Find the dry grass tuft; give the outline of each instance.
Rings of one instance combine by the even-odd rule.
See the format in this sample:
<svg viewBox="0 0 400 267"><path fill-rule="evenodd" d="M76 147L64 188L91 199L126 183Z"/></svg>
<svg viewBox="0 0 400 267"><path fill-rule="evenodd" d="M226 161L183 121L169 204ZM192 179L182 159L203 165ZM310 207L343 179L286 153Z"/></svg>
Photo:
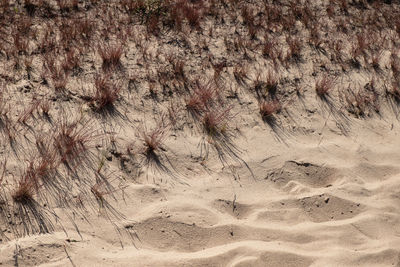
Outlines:
<svg viewBox="0 0 400 267"><path fill-rule="evenodd" d="M328 76L329 75L324 75L322 78L316 81L315 88L317 95L321 98L325 98L332 89L334 88L335 84L335 79Z"/></svg>
<svg viewBox="0 0 400 267"><path fill-rule="evenodd" d="M115 69L121 66L121 64L120 60L123 53L123 45L122 43L110 44L106 44L104 43L98 47L98 51L102 59L102 65L103 69L108 70Z"/></svg>
<svg viewBox="0 0 400 267"><path fill-rule="evenodd" d="M204 112L212 106L215 102L218 96L217 91L215 86L210 82L204 84L199 81L196 81L196 88L189 98L186 99L186 107L188 111L192 113L192 115L198 115L203 112Z"/></svg>
<svg viewBox="0 0 400 267"><path fill-rule="evenodd" d="M276 100L264 101L262 101L259 105L260 114L264 120L268 120L272 115L277 113L280 112L281 108L281 105L278 100L274 99Z"/></svg>
<svg viewBox="0 0 400 267"><path fill-rule="evenodd" d="M100 75L96 76L95 81L95 93L92 99L95 104L95 108L100 111L105 109L108 108L112 108L115 102L119 97L120 92L121 90L121 86L111 81L110 75L106 74L102 74L104 75Z"/></svg>
<svg viewBox="0 0 400 267"><path fill-rule="evenodd" d="M213 137L217 137L225 134L228 128L228 121L231 117L230 113L231 109L231 107L227 107L229 108L218 108L210 109L209 111L205 112L201 119L204 131L207 135Z"/></svg>
<svg viewBox="0 0 400 267"><path fill-rule="evenodd" d="M13 192L12 197L12 198L15 202L22 203L20 204L28 203L33 200L33 198L35 187L35 181L31 180L36 178L33 175L33 177L27 174L26 176L21 179L18 184L17 189Z"/></svg>
<svg viewBox="0 0 400 267"><path fill-rule="evenodd" d="M80 124L80 121L76 121L69 124L66 119L59 121L56 127L54 135L54 147L58 153L60 157L60 161L66 164L79 164L82 156L87 152L90 145L96 138L97 136L91 128L91 123L85 123L85 125Z"/></svg>
<svg viewBox="0 0 400 267"><path fill-rule="evenodd" d="M145 148L145 154L148 155L154 154L156 151L160 149L163 142L166 136L166 129L163 127L156 127L156 128L150 131L142 131L142 134L143 144Z"/></svg>

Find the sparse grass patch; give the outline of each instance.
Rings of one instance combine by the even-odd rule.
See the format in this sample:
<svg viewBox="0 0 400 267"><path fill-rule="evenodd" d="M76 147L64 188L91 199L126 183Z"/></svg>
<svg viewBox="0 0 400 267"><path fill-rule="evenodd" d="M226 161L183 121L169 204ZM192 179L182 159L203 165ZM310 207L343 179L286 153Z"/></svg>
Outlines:
<svg viewBox="0 0 400 267"><path fill-rule="evenodd" d="M109 193L114 192L108 181L108 171L141 182L145 167L152 169L155 180L178 176L170 162L178 161L185 151L176 153L166 146L171 143L178 149L190 145L181 169L187 174L198 170L192 163L199 160L204 167L223 172L230 170L235 180L246 164L240 157L242 151L235 143L242 130L258 124L257 115L265 122L260 129L271 132L277 140L283 142L294 132L316 135L325 133L326 125L336 135L335 125L346 136L355 115L366 119L378 115L386 122L386 109L379 113L380 104L399 115L400 101L399 18L400 6L393 1L363 0L302 1L184 0L124 0L112 1L90 0L0 0L0 85L0 140L4 156L13 161L4 178L0 176L0 216L0 237L16 227L46 219L41 215L52 209L85 218L87 204L95 204L93 211L106 207ZM339 86L348 82L363 84L374 75L379 79L379 88L371 84L344 92ZM208 150L215 152L211 160L220 159L223 166L206 166ZM127 147L123 143L131 137L132 127L138 132L132 146ZM27 233L46 233L45 226L32 226ZM199 157L195 156L192 141L199 137ZM150 129L136 128L138 123L152 125ZM385 94L380 84L391 83ZM327 123L315 131L323 118ZM66 120L78 113L79 120ZM80 213L75 213L75 202L81 208ZM388 51L392 52L388 65L386 56ZM308 101L314 93L318 101ZM19 166L26 161L29 168ZM188 133L195 135L185 141ZM11 212L5 213L9 203Z"/></svg>
<svg viewBox="0 0 400 267"><path fill-rule="evenodd" d="M196 83L195 88L196 88L189 98L186 99L186 106L187 110L191 112L194 115L198 115L203 112L210 108L216 101L218 97L217 91L215 86L211 82L205 83L203 83L197 80Z"/></svg>
<svg viewBox="0 0 400 267"><path fill-rule="evenodd" d="M19 32L18 29L15 29L15 31L13 35L13 42L14 48L13 48L16 54L25 54L28 52L29 44L29 39L28 39Z"/></svg>
<svg viewBox="0 0 400 267"><path fill-rule="evenodd" d="M147 129L143 124L137 131L138 137L141 142L137 155L142 158L139 163L140 168L144 168L146 172L151 171L151 172L166 175L174 179L180 178L172 163L167 155L167 149L164 145L165 141L169 132L169 123L164 123L164 116L161 121L157 122L155 126L151 129ZM128 146L128 154L131 150Z"/></svg>
<svg viewBox="0 0 400 267"><path fill-rule="evenodd" d="M288 48L287 58L295 60L297 63L301 58L301 49L302 45L300 40L299 38L291 37L287 36L289 37L286 37L286 41L288 45L289 49Z"/></svg>
<svg viewBox="0 0 400 267"><path fill-rule="evenodd" d="M270 120L273 115L281 111L281 105L277 99L273 99L275 100L270 100L266 101L266 100L261 101L259 105L260 113L262 118L267 121Z"/></svg>
<svg viewBox="0 0 400 267"><path fill-rule="evenodd" d="M185 64L184 60L179 59L175 56L174 55L170 55L168 58L168 60L171 65L173 73L176 79L181 80L185 80L186 76L185 75Z"/></svg>
<svg viewBox="0 0 400 267"><path fill-rule="evenodd" d="M44 59L44 70L43 75L45 78L49 76L52 82L52 84L56 92L61 93L65 91L66 90L66 86L68 82L69 76L68 74L59 63L56 59L54 54L47 54Z"/></svg>
<svg viewBox="0 0 400 267"><path fill-rule="evenodd" d="M42 114L48 117L49 117L50 107L51 107L49 101L45 100L46 101L41 101L41 103L39 107L42 112Z"/></svg>
<svg viewBox="0 0 400 267"><path fill-rule="evenodd" d="M244 84L247 82L245 81L248 77L247 68L245 65L239 65L241 64L234 66L233 73L235 78L239 85L240 84Z"/></svg>
<svg viewBox="0 0 400 267"><path fill-rule="evenodd" d="M39 106L41 102L42 101L33 99L30 104L20 115L17 121L21 123L25 124L30 117L32 117L34 112L37 111Z"/></svg>
<svg viewBox="0 0 400 267"><path fill-rule="evenodd" d="M187 110L193 114L197 114L196 115L203 111L205 106L203 102L199 96L195 93L194 93L185 100L186 102L186 106Z"/></svg>
<svg viewBox="0 0 400 267"><path fill-rule="evenodd" d="M102 68L106 70L115 69L121 66L121 64L120 60L123 53L123 44L121 43L117 43L113 44L109 43L108 44L104 43L98 47L98 51L102 59Z"/></svg>
<svg viewBox="0 0 400 267"><path fill-rule="evenodd" d="M279 79L275 73L273 71L269 70L267 75L266 84L266 89L269 95L273 97L276 95L277 89L279 83Z"/></svg>
<svg viewBox="0 0 400 267"><path fill-rule="evenodd" d="M228 128L227 122L231 117L230 113L231 109L231 107L227 107L229 108L215 108L205 112L201 119L202 124L204 131L208 136L213 137L217 137L225 134Z"/></svg>
<svg viewBox="0 0 400 267"><path fill-rule="evenodd" d="M323 38L322 40L321 32L317 25L310 27L310 32L309 39L308 43L313 46L313 47L317 49L321 49L324 42Z"/></svg>
<svg viewBox="0 0 400 267"><path fill-rule="evenodd" d="M143 144L145 148L143 152L147 155L153 154L158 150L160 149L163 142L166 136L166 129L162 127L157 127L151 131L148 132L144 131L142 133Z"/></svg>
<svg viewBox="0 0 400 267"><path fill-rule="evenodd" d="M263 56L267 58L271 58L272 59L274 52L275 54L275 50L276 42L272 40L274 39L267 37L269 36L265 36L265 40L262 46L262 52Z"/></svg>
<svg viewBox="0 0 400 267"><path fill-rule="evenodd" d="M362 32L358 34L357 34L355 43L353 41L351 52L351 57L352 63L356 68L360 68L360 64L359 57L363 56L365 60L367 53L367 52L370 48L370 41L367 33L366 32Z"/></svg>
<svg viewBox="0 0 400 267"><path fill-rule="evenodd" d="M34 179L36 179L36 177L31 175L32 174L26 173L18 183L16 190L12 193L12 199L16 202L23 204L29 203L29 202L33 200L34 193L35 188L36 188Z"/></svg>
<svg viewBox="0 0 400 267"><path fill-rule="evenodd" d="M61 61L61 66L66 73L76 70L80 69L79 68L80 61L78 52L74 49L71 49L66 53L62 62Z"/></svg>
<svg viewBox="0 0 400 267"><path fill-rule="evenodd" d="M260 100L268 98L275 98L276 96L279 80L277 76L273 71L269 70L268 69L267 77L266 75L265 79L261 78L261 72L260 74L259 72L253 85L255 91L257 95L258 100Z"/></svg>
<svg viewBox="0 0 400 267"><path fill-rule="evenodd" d="M328 76L329 75L324 75L323 77L316 81L315 85L315 89L318 96L322 99L326 98L326 97L333 88L334 88L335 84L335 79Z"/></svg>
<svg viewBox="0 0 400 267"><path fill-rule="evenodd" d="M100 111L106 108L113 108L115 102L119 97L121 89L121 85L114 83L111 79L109 74L104 74L96 76L95 81L95 92L92 98L94 104L96 109Z"/></svg>
<svg viewBox="0 0 400 267"><path fill-rule="evenodd" d="M92 125L90 122L85 122L84 126L80 121L75 121L71 123L66 120L67 119L63 119L58 122L54 131L54 149L58 152L60 159L62 163L74 166L82 163L82 158L91 146L98 137L98 135L95 130L91 129Z"/></svg>
<svg viewBox="0 0 400 267"><path fill-rule="evenodd" d="M355 92L351 90L349 85L348 89L345 93L345 99L347 103L347 110L351 113L358 117L362 117L371 116L371 111L375 111L375 112L379 113L380 107L378 101L378 97L375 92L364 89L359 89Z"/></svg>

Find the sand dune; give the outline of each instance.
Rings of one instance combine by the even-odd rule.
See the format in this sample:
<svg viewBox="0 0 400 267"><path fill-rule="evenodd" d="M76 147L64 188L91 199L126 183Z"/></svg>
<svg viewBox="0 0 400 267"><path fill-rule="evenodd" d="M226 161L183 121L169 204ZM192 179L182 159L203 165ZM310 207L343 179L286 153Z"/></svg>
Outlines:
<svg viewBox="0 0 400 267"><path fill-rule="evenodd" d="M316 153L316 147L309 150L303 148L301 159L289 154L274 160L278 168L258 167L255 180L249 176L241 176L240 180L219 179L207 174L187 179L188 185L132 185L125 192L130 197L126 204L121 205L121 210L128 216L125 228L134 230L137 235L132 244L124 237L124 249L119 242L120 238L112 227L104 225L100 231L82 230L83 238L73 235L67 238L61 232L51 235L26 237L3 246L1 252L2 263L11 266L17 243L21 256L17 257L20 265L61 266L70 264L67 254L76 266L296 266L399 266L400 229L399 200L399 170L392 155L396 153L396 146L380 144L381 152L371 152L365 160L359 154L359 149L351 149L341 152L354 159L343 166L343 158L329 154L329 162L322 157L326 152L322 144ZM248 152L249 166L257 165L262 159ZM365 148L378 145L369 141ZM290 150L296 147L292 145L281 149ZM337 144L345 146L346 142L338 140ZM347 141L351 148L353 142Z"/></svg>
<svg viewBox="0 0 400 267"><path fill-rule="evenodd" d="M245 1L241 0L105 1L86 0L74 1L5 1L0 6L0 266L185 266L275 267L400 266L400 19L399 1L344 0L340 1Z"/></svg>

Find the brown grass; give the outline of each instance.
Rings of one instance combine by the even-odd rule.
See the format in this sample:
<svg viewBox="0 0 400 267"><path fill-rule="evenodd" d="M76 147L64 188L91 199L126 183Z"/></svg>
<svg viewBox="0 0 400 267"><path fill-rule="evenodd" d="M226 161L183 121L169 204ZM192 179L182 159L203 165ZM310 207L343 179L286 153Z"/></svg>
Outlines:
<svg viewBox="0 0 400 267"><path fill-rule="evenodd" d="M228 121L231 117L230 113L231 111L231 107L227 107L229 108L215 108L205 112L201 119L202 124L205 132L208 136L215 137L225 134L226 130L228 129L227 126Z"/></svg>
<svg viewBox="0 0 400 267"><path fill-rule="evenodd" d="M274 99L276 100L271 100L267 101L265 100L260 103L259 106L261 116L264 120L268 120L274 114L278 113L281 109L281 105L278 100Z"/></svg>
<svg viewBox="0 0 400 267"><path fill-rule="evenodd" d="M143 145L144 143L145 150L145 154L150 154L155 153L155 151L159 150L166 136L166 129L163 127L156 127L156 128L150 131L142 131Z"/></svg>
<svg viewBox="0 0 400 267"><path fill-rule="evenodd" d="M335 79L328 76L329 75L324 75L323 77L316 81L315 85L315 89L317 94L320 98L325 98L334 87L335 85Z"/></svg>
<svg viewBox="0 0 400 267"><path fill-rule="evenodd" d="M21 179L18 183L16 189L12 194L12 198L15 202L22 203L20 204L28 203L32 200L35 193L35 188L37 188L37 179L36 175L33 171L33 170L28 168L28 170Z"/></svg>
<svg viewBox="0 0 400 267"><path fill-rule="evenodd" d="M79 121L76 121L71 123L66 120L67 119L63 119L58 122L54 132L54 148L58 153L60 157L60 161L66 164L79 164L82 156L86 153L92 144L93 141L98 137L94 130L91 129L91 123L86 122L85 125L81 125Z"/></svg>
<svg viewBox="0 0 400 267"><path fill-rule="evenodd" d="M105 109L106 108L112 108L117 100L118 100L121 89L120 85L114 83L111 79L109 74L102 74L104 75L100 75L96 76L95 81L95 93L92 99L95 104L96 109L100 111Z"/></svg>
<svg viewBox="0 0 400 267"><path fill-rule="evenodd" d="M102 59L102 65L103 69L108 70L117 68L121 66L121 64L120 60L123 53L123 45L122 43L112 44L108 44L104 43L98 47L98 52L100 55Z"/></svg>
<svg viewBox="0 0 400 267"><path fill-rule="evenodd" d="M153 130L143 130L140 136L140 152L129 155L130 165L136 168L135 156L145 156L148 164L151 159L164 174L167 169L161 161L166 159L163 146L166 136L165 120L174 125L174 134L199 126L193 134L201 136L200 155L210 143L225 166L234 166L223 157L237 161L240 150L235 148L235 134L247 120L256 101L258 105L256 110L267 123L275 121L275 131L284 133L288 124L294 123L291 114L313 116L314 102L304 103L309 96L308 84L315 78L315 92L318 97L331 103L332 118L341 120L344 109L366 119L388 104L397 115L400 101L400 62L398 54L400 28L399 5L393 1L359 1L335 0L319 5L315 1L169 0L162 1L132 0L110 1L42 0L9 1L0 0L0 85L0 130L5 155L29 163L28 168L23 168L23 175L16 175L19 166L7 170L7 175L17 177L15 184L3 175L0 179L3 185L10 185L10 191L0 196L16 205L22 213L9 217L0 212L7 222L10 217L30 220L29 213L42 211L21 203L43 202L46 196L57 204L66 202L64 211L69 212L70 199L79 200L85 209L85 199L96 199L102 206L109 191L101 175L108 169L107 161L102 158L97 166L96 152L107 150L122 163L129 159L118 150L125 131L119 131L119 127L135 127L137 112L163 117ZM351 81L355 72L365 81L375 74L381 82L358 87L338 100L333 92L336 86L335 77ZM104 137L96 144L98 133L90 127L97 124L105 125L104 131L114 139ZM392 51L388 70L386 64L386 51ZM23 223L14 221L5 228L19 227ZM81 119L68 121L64 118L79 114ZM233 121L233 110L244 116ZM88 96L81 94L85 88L93 89ZM274 120L281 110L285 111L279 121ZM248 84L256 69L259 75ZM238 122L237 131L228 127ZM110 111L120 116L104 116ZM294 99L300 102L286 108ZM123 66L125 52L129 62ZM127 93L123 91L124 84L129 84ZM382 84L390 84L385 93ZM93 110L88 110L85 100Z"/></svg>

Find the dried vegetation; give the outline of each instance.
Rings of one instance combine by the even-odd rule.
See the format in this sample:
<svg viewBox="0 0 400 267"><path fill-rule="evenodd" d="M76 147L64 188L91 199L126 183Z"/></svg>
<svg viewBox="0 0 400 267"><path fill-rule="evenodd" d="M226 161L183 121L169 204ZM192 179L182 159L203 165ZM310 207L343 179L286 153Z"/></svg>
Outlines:
<svg viewBox="0 0 400 267"><path fill-rule="evenodd" d="M316 98L325 103L340 129L348 129L349 120L342 120L343 116L361 119L384 114L384 106L398 115L400 99L400 6L396 1L338 0L317 2L308 0L249 1L237 0L119 0L115 1L37 0L14 1L2 0L0 4L0 61L3 67L0 71L0 124L2 175L0 181L0 234L12 239L27 234L52 232L58 219L55 207L63 208L70 217L75 213L88 218L87 207L96 206L110 220L123 217L109 201L122 190L128 163L138 169L144 166L169 174L175 171L169 163L169 151L162 147L172 130L174 135L189 127L201 139L199 147L202 163L209 157L218 157L224 166L239 165L248 167L235 140L239 134L237 124L246 112L259 113L259 123L266 122L265 127L273 127L275 133L280 134L295 123L290 111L296 108L296 114L307 112L292 103ZM153 131L142 130L137 139L141 141L136 155L126 143L118 143L118 128L137 128L137 119L129 117L128 109L150 115L166 113L163 107L168 107L168 115L157 121ZM121 164L109 166L103 155L108 151ZM368 79L355 82L350 78L359 73ZM145 156L142 164L133 165L134 157ZM110 110L121 116L96 116ZM15 169L10 162L21 162Z"/></svg>

